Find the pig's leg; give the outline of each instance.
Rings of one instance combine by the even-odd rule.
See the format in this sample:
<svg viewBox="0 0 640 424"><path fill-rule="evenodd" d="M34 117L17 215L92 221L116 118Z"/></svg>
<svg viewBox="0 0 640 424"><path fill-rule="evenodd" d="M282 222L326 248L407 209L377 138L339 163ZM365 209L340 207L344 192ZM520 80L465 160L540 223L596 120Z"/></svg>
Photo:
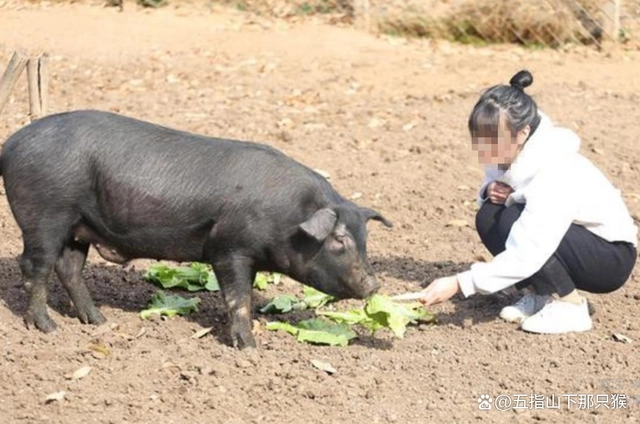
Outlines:
<svg viewBox="0 0 640 424"><path fill-rule="evenodd" d="M56 328L56 324L50 317L47 310L47 280L50 274L61 246L51 239L46 241L42 241L28 233L23 233L23 238L25 247L19 262L22 274L23 283L29 296L29 303L25 318L25 322L28 328L35 327L45 333L53 332Z"/></svg>
<svg viewBox="0 0 640 424"><path fill-rule="evenodd" d="M227 308L230 324L230 335L233 346L240 349L251 348L256 348L256 343L252 333L251 316L251 304L252 284L256 274L252 269L250 261L244 258L226 258L223 260L212 261L212 265L220 285Z"/></svg>
<svg viewBox="0 0 640 424"><path fill-rule="evenodd" d="M99 325L107 321L95 306L85 283L82 277L82 270L85 264L90 244L81 243L72 241L64 247L61 254L58 258L55 267L57 275L74 304L79 316L80 321L86 324L94 324Z"/></svg>

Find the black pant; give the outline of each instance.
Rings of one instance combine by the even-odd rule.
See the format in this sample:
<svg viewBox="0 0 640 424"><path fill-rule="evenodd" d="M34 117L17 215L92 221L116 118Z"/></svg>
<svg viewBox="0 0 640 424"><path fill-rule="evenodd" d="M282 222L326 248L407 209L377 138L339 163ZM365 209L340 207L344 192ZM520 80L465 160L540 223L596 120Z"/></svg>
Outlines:
<svg viewBox="0 0 640 424"><path fill-rule="evenodd" d="M578 225L572 224L562 240L557 250L536 274L516 284L517 290L531 285L537 294L557 294L562 297L577 289L594 293L607 293L617 290L627 281L634 267L637 256L636 248L632 244L624 242L609 242ZM505 245L512 226L519 217L525 206L521 204L515 204L509 207L494 204L487 200L480 209L476 217L476 228L484 245L494 256L505 250Z"/></svg>

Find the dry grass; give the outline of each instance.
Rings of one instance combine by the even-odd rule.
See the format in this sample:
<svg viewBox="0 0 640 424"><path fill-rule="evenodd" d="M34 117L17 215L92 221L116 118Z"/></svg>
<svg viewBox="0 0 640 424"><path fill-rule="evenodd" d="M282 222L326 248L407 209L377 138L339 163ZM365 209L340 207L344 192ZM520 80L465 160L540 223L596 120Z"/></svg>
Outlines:
<svg viewBox="0 0 640 424"><path fill-rule="evenodd" d="M572 42L590 42L598 40L601 35L601 29L596 21L598 8L593 3L586 10L578 7L583 5L573 0L566 1L560 0L512 0L508 2L497 0L478 0L468 2L459 13L457 13L450 19L449 24L455 38L474 37L487 41L557 46Z"/></svg>
<svg viewBox="0 0 640 424"><path fill-rule="evenodd" d="M283 18L298 16L324 14L340 14L346 17L353 17L353 0L212 0L212 2L234 7L240 10L252 12L262 15Z"/></svg>
<svg viewBox="0 0 640 424"><path fill-rule="evenodd" d="M517 43L527 45L558 46L573 42L578 43L599 42L602 34L601 24L597 21L603 18L602 7L608 0L394 0L369 0L371 7L371 20L375 31L405 36L441 38L470 43ZM280 17L325 14L341 15L346 21L353 21L356 0L214 0L222 3L233 4L243 10Z"/></svg>
<svg viewBox="0 0 640 424"><path fill-rule="evenodd" d="M393 17L388 17L378 23L379 31L413 36L441 38L473 43L490 43L495 42L531 45L558 46L572 42L585 43L598 42L602 34L601 25L597 20L602 18L601 9L606 0L467 0L458 7L452 7L444 16L430 17L427 11L412 11L399 14Z"/></svg>
<svg viewBox="0 0 640 424"><path fill-rule="evenodd" d="M426 37L478 44L493 43L515 43L527 45L556 47L571 43L591 44L600 43L603 33L602 26L606 19L602 7L610 0L369 0L371 29L376 32L413 37ZM252 13L279 18L285 18L319 15L327 16L330 22L354 23L357 13L356 0L203 0L210 4L216 3ZM178 3L185 0L123 0L128 2L169 4ZM640 0L629 1L623 4L626 9L640 8ZM96 2L118 3L122 0L92 0ZM65 0L72 2L81 0ZM28 0L34 2L42 0Z"/></svg>

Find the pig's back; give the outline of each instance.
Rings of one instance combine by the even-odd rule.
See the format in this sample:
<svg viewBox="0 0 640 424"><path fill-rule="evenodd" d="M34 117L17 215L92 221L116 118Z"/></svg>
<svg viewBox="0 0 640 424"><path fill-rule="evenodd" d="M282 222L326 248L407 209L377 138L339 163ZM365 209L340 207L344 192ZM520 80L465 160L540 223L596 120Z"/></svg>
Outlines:
<svg viewBox="0 0 640 424"><path fill-rule="evenodd" d="M10 180L13 174L23 175L29 174L40 180L57 181L56 186L67 185L79 191L101 185L108 186L110 199L128 203L141 194L158 202L172 202L178 207L186 201L193 203L194 199L228 205L253 201L261 193L260 201L265 203L288 201L280 197L313 195L336 201L341 199L324 178L273 148L256 143L201 136L109 112L85 110L50 115L22 128L9 138L3 148L3 174Z"/></svg>

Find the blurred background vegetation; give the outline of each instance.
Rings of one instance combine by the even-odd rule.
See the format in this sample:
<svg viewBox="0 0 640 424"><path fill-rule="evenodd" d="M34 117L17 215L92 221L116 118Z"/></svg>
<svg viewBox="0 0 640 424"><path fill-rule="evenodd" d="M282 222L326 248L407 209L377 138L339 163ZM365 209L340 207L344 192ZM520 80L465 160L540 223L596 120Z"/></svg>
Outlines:
<svg viewBox="0 0 640 424"><path fill-rule="evenodd" d="M597 45L606 40L625 43L631 39L636 28L640 28L640 0L203 0L204 5L221 5L257 15L285 19L319 16L332 23L357 26L371 32L410 37L426 37L475 44L500 43L514 43L537 47L557 47L569 44L584 44ZM190 2L190 0L95 0L112 7L141 7L156 8L172 4ZM53 0L59 2L75 0Z"/></svg>

